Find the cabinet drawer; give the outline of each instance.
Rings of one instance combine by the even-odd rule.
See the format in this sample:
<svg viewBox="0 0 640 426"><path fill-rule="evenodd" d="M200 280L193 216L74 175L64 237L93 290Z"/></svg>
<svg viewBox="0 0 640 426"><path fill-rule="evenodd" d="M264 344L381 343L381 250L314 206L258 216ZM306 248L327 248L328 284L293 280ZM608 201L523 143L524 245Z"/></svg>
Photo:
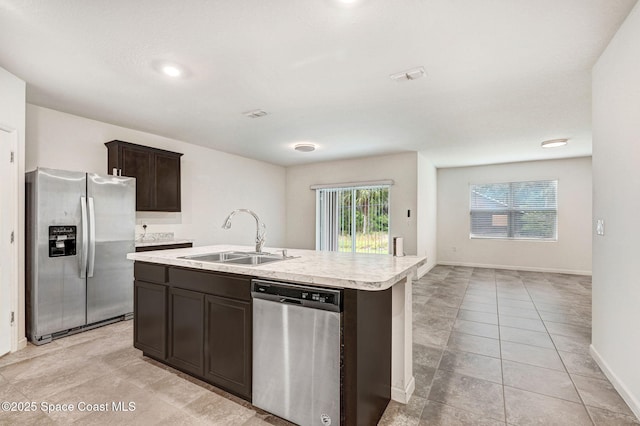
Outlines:
<svg viewBox="0 0 640 426"><path fill-rule="evenodd" d="M201 292L203 293L248 301L251 300L250 290L251 282L251 277L205 272L190 269L170 267L169 270L169 283L174 287Z"/></svg>
<svg viewBox="0 0 640 426"><path fill-rule="evenodd" d="M141 262L137 260L134 264L134 276L136 280L162 284L167 283L167 267L163 265Z"/></svg>

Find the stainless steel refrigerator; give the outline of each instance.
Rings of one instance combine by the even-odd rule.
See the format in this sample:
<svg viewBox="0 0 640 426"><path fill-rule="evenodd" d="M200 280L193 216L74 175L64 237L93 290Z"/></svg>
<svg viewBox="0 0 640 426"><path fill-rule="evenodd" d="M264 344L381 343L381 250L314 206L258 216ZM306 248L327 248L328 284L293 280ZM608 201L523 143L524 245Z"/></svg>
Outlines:
<svg viewBox="0 0 640 426"><path fill-rule="evenodd" d="M135 251L135 178L38 168L26 174L26 237L27 241L26 274L27 335L32 343L41 344L49 342L53 339L115 321L130 318L133 308L133 262L126 259L126 254Z"/></svg>

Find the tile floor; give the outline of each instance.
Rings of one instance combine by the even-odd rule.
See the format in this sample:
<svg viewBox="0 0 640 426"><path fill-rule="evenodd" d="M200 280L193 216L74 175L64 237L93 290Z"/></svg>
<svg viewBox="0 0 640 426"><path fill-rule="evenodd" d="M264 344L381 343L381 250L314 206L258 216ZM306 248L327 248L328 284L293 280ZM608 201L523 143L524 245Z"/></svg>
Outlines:
<svg viewBox="0 0 640 426"><path fill-rule="evenodd" d="M640 424L587 353L590 340L590 279L586 277L552 274L438 266L414 285L414 370L416 390L409 404L390 403L381 421L381 425L640 425ZM0 401L37 402L38 410L29 412L0 412L0 425L31 424L66 424L269 425L286 425L290 424L254 407L247 402L145 357L132 346L132 321L127 321L57 340L39 347L29 345L26 349L0 358ZM121 412L77 411L79 401L90 404L135 403L135 411ZM49 404L74 404L77 410L43 412L41 402Z"/></svg>
<svg viewBox="0 0 640 426"><path fill-rule="evenodd" d="M391 401L380 424L388 425L640 425L636 418L589 355L591 335L591 278L582 276L473 268L438 266L413 285L413 351L416 386L414 396L406 406Z"/></svg>

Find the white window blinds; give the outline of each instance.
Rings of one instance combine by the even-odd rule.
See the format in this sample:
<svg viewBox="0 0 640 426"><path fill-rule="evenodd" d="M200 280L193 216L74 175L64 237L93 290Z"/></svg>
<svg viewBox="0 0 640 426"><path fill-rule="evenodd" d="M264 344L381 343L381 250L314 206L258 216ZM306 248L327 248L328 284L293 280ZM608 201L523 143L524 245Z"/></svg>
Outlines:
<svg viewBox="0 0 640 426"><path fill-rule="evenodd" d="M322 187L316 189L317 210L316 221L316 246L318 250L348 252L389 254L389 185L379 185L377 186L365 186L330 188Z"/></svg>
<svg viewBox="0 0 640 426"><path fill-rule="evenodd" d="M470 185L470 238L540 239L549 240L557 240L557 180L543 180L541 181L513 182Z"/></svg>

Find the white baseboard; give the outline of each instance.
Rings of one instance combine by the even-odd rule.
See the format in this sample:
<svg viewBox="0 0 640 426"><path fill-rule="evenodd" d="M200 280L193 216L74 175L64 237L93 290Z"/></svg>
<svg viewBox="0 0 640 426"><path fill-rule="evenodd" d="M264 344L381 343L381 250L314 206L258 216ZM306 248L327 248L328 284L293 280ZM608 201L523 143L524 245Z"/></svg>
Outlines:
<svg viewBox="0 0 640 426"><path fill-rule="evenodd" d="M402 389L392 386L391 391L391 399L395 401L399 402L406 405L409 401L415 389L415 380L413 375L410 380L405 389Z"/></svg>
<svg viewBox="0 0 640 426"><path fill-rule="evenodd" d="M465 262L439 261L438 265L471 267L488 268L496 269L515 270L537 272L562 273L565 274L580 275L591 276L593 271L576 270L553 268L531 267L525 266L482 264Z"/></svg>
<svg viewBox="0 0 640 426"><path fill-rule="evenodd" d="M419 268L418 269L416 279L420 279L421 278L433 269L436 265L437 264L432 264L434 265L425 265Z"/></svg>
<svg viewBox="0 0 640 426"><path fill-rule="evenodd" d="M640 419L640 401L635 396L631 394L626 386L610 368L594 347L593 345L590 345L590 353L605 375L636 416Z"/></svg>
<svg viewBox="0 0 640 426"><path fill-rule="evenodd" d="M27 345L27 341L26 337L22 337L22 338L18 340L17 346L17 350L19 350L24 349Z"/></svg>

